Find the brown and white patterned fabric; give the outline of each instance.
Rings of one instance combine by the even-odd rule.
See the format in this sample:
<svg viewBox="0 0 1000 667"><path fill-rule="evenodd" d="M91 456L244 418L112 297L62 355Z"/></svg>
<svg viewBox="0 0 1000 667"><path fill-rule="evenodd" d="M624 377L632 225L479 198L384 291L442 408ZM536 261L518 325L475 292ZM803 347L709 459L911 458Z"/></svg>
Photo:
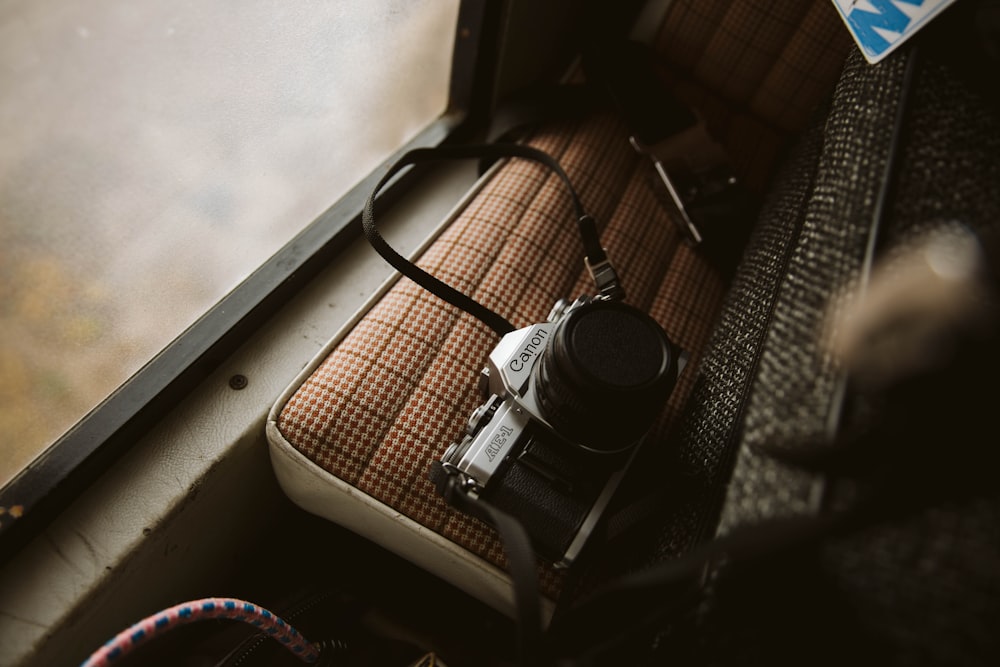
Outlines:
<svg viewBox="0 0 1000 667"><path fill-rule="evenodd" d="M358 322L283 405L276 417L276 433L305 457L355 489L491 563L503 567L502 548L491 529L447 507L426 476L430 466L458 436L478 402L477 377L497 339L493 331L403 278ZM682 242L676 226L654 193L651 166L629 148L626 128L613 117L603 116L538 131L529 143L555 156L570 176L591 215L603 222L602 239L619 270L631 304L650 312L679 346L697 355L707 337L725 288L722 278L698 253ZM417 264L522 326L543 320L557 299L593 292L565 186L543 166L516 160L505 165L422 256ZM691 374L684 375L657 429L667 430L689 391ZM547 571L542 581L547 596L558 596L559 577Z"/></svg>
<svg viewBox="0 0 1000 667"><path fill-rule="evenodd" d="M838 77L852 42L830 0L784 2L772 0L673 0L654 45L663 66L661 73L678 95L701 113L713 135L724 145L737 173L752 190L764 191L791 138L800 133L815 110L828 95Z"/></svg>
<svg viewBox="0 0 1000 667"><path fill-rule="evenodd" d="M428 479L429 466L458 438L479 398L476 379L497 339L492 330L402 278L328 348L290 388L270 413L268 435L278 480L294 502L373 539L495 606L511 609L501 544L491 529L445 505ZM829 3L733 3L676 0L669 13L657 48L674 71L679 93L696 102L710 124L719 127L740 170L762 188L786 135L794 131L820 95L844 53L826 21L840 28L836 15L816 8ZM602 240L622 277L628 302L651 313L692 358L655 429L655 438L666 437L690 392L701 351L709 335L725 291L724 279L699 253L681 241L677 226L659 200L650 163L630 150L627 128L613 115L600 115L586 119L561 122L536 130L527 142L557 157L602 229ZM520 326L543 320L556 300L593 291L564 185L542 165L514 159L501 167L421 256L417 264ZM542 592L554 601L563 585L557 572L542 567Z"/></svg>

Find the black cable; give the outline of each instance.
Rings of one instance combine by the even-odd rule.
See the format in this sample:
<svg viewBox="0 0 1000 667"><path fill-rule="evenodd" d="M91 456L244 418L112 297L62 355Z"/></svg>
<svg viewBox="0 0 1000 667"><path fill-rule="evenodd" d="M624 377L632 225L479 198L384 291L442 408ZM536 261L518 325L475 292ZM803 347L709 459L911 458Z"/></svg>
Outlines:
<svg viewBox="0 0 1000 667"><path fill-rule="evenodd" d="M548 167L563 181L569 191L588 263L594 265L607 260L600 241L596 223L587 213L568 176L556 159L543 151L519 144L488 144L484 145L463 145L416 149L408 152L392 165L375 186L365 204L362 214L363 231L373 248L391 265L401 273L440 298L479 319L501 336L514 331L515 327L504 317L425 271L395 251L376 230L374 219L374 202L379 191L398 173L408 166L445 160L513 157L532 160Z"/></svg>

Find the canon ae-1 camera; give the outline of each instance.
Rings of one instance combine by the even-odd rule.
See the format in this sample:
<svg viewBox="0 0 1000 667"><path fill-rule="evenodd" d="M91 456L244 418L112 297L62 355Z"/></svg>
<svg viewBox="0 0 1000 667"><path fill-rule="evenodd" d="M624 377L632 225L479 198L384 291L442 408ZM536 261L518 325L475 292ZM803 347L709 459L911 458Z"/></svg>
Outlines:
<svg viewBox="0 0 1000 667"><path fill-rule="evenodd" d="M440 492L453 501L454 489L483 500L521 521L538 555L560 567L570 566L599 521L640 442L656 418L672 390L685 358L651 316L625 303L599 296L559 302L546 321L505 334L490 355L480 383L486 401L473 411L463 439L449 447L433 474Z"/></svg>

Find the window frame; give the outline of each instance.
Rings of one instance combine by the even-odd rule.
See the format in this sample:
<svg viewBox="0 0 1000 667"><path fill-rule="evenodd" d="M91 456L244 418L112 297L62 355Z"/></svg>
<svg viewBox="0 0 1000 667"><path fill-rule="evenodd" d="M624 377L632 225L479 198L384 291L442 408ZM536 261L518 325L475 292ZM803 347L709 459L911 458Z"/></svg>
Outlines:
<svg viewBox="0 0 1000 667"><path fill-rule="evenodd" d="M361 235L360 214L366 198L385 169L408 150L463 139L483 127L492 103L498 37L502 22L502 5L488 0L461 0L456 28L447 106L444 112L328 208L187 329L37 457L0 490L0 560L2 564L42 530L90 484L239 347L286 302ZM389 204L403 194L420 178L420 170L411 170L382 190L378 199Z"/></svg>

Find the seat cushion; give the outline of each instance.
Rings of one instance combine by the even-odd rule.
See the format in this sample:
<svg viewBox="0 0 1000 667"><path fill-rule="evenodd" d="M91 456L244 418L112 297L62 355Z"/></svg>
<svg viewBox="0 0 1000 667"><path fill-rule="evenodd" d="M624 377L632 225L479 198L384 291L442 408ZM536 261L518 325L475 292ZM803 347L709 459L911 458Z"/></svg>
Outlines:
<svg viewBox="0 0 1000 667"><path fill-rule="evenodd" d="M498 337L487 327L405 279L400 279L330 345L301 377L296 380L272 411L268 432L278 478L291 500L382 544L501 609L510 610L502 546L490 528L444 504L428 478L429 467L462 432L472 410L480 403L477 378ZM692 355L689 368L695 368L724 292L724 278L694 249L683 243L677 226L659 200L652 165L631 151L626 128L612 115L599 115L586 119L538 129L528 143L557 157L601 227L603 242L620 273L630 303L652 314L673 340ZM419 258L418 265L508 318L517 328L544 320L556 300L593 292L565 186L543 166L515 159L502 166ZM685 372L656 426L655 439L664 439L690 390L694 372ZM541 568L543 593L554 601L562 588L559 573L546 566Z"/></svg>
<svg viewBox="0 0 1000 667"><path fill-rule="evenodd" d="M460 434L478 402L477 377L498 338L484 325L403 278L378 297L332 341L277 402L269 418L268 433L276 474L287 495L301 506L364 535L506 612L513 610L501 546L491 529L447 506L428 481L428 468ZM730 3L723 0L676 0L666 13L654 47L662 61L664 78L680 97L699 110L711 130L727 148L737 173L751 190L764 191L783 148L832 85L850 42L828 0L816 0L793 7L776 2ZM537 130L527 142L555 156L568 173L588 209L602 227L602 239L622 277L630 303L651 313L692 358L654 429L653 439L665 444L694 383L698 362L723 297L725 279L695 250L684 244L660 194L650 163L629 149L627 128L612 115L596 115L584 120L559 122ZM541 165L514 159L495 171L420 257L419 265L504 316L518 327L543 320L556 300L593 291L566 193L560 181ZM563 583L558 572L540 567L543 592L552 601L559 597Z"/></svg>
<svg viewBox="0 0 1000 667"><path fill-rule="evenodd" d="M674 0L666 13L654 46L662 67L659 74L684 101L700 112L713 136L725 147L735 172L748 188L766 194L772 177L787 150L828 95L843 68L844 60L854 44L830 0L811 0L807 2L704 0Z"/></svg>

